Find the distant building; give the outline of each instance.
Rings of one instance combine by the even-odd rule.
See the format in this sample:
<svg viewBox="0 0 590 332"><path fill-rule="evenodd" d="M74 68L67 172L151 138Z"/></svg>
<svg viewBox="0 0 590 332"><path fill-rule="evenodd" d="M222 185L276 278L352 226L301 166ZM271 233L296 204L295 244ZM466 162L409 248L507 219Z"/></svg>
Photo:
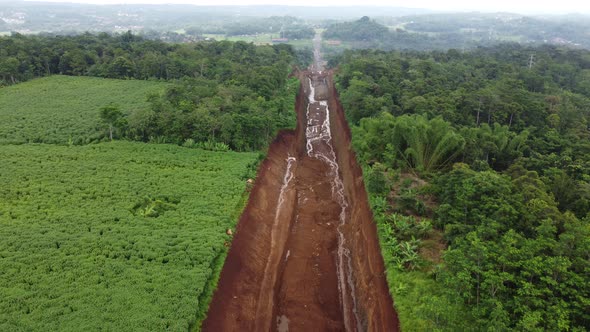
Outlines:
<svg viewBox="0 0 590 332"><path fill-rule="evenodd" d="M572 42L563 38L557 37L551 39L551 43L561 45L569 44Z"/></svg>

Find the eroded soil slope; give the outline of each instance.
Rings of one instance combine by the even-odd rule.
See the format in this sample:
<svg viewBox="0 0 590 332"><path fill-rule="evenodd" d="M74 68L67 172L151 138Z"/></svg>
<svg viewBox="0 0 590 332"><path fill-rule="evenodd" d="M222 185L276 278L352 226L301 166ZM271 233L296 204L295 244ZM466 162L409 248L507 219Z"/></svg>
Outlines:
<svg viewBox="0 0 590 332"><path fill-rule="evenodd" d="M204 331L398 331L398 322L387 286L375 228L368 205L360 168L350 150L350 133L332 83L331 72L314 71L300 73L301 87L296 104L298 123L297 130L281 132L271 146L267 158L262 164L248 204L239 222L237 233L222 271L220 282L203 325Z"/></svg>

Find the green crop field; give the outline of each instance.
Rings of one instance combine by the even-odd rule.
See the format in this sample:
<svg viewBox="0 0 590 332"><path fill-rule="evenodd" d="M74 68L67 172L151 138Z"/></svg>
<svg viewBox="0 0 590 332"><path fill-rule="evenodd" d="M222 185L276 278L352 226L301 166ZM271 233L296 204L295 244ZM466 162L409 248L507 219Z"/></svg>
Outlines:
<svg viewBox="0 0 590 332"><path fill-rule="evenodd" d="M204 37L212 38L216 40L241 41L247 42L251 42L258 45L263 44L273 44L272 41L273 38L278 38L281 36L277 33L263 33L255 35L228 36L222 34L203 34ZM302 48L306 47L313 48L312 39L291 39L286 43L292 45L296 48Z"/></svg>
<svg viewBox="0 0 590 332"><path fill-rule="evenodd" d="M0 145L0 331L82 331L86 330L123 331L186 331L202 318L225 255L226 229L234 226L243 203L245 184L244 175L248 165L257 158L255 153L212 152L173 146L116 141L82 146L65 146L38 144ZM94 88L104 80L51 77L2 90L2 104L15 103L15 96L30 95L35 90L44 95L61 83L86 87L104 98L108 93ZM144 82L110 82L107 91L121 98L125 93L116 91L123 86L143 87L144 92L159 86ZM59 104L66 104L62 90L56 98L23 100L23 104L38 105L53 103L55 111ZM75 109L62 109L66 115L40 108L27 114L67 119ZM93 114L90 91L82 101L75 101L72 94L68 103L87 104L81 114Z"/></svg>
<svg viewBox="0 0 590 332"><path fill-rule="evenodd" d="M272 38L278 38L278 34L262 33L261 34L251 35L231 36L227 36L224 34L205 34L202 36L218 40L238 41L251 42L257 44L272 44Z"/></svg>
<svg viewBox="0 0 590 332"><path fill-rule="evenodd" d="M7 87L0 88L0 144L19 144L31 142L40 143L66 144L70 143L79 144L87 143L97 139L104 133L99 126L99 108L115 102L124 112L129 113L134 110L149 107L146 98L149 93L163 91L167 84L157 82L133 80L119 80L85 77L51 76L30 81Z"/></svg>
<svg viewBox="0 0 590 332"><path fill-rule="evenodd" d="M313 47L313 43L312 39L291 39L293 40L289 40L288 44L292 45L293 47L297 49L308 48L312 49Z"/></svg>

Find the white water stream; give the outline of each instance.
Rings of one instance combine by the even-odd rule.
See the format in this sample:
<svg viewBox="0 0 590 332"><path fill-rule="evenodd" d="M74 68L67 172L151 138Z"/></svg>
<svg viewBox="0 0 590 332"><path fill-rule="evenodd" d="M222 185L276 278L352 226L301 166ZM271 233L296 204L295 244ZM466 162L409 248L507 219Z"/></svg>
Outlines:
<svg viewBox="0 0 590 332"><path fill-rule="evenodd" d="M296 158L291 156L286 159L287 165L283 179L283 182L280 190L274 219L271 231L270 255L266 263L257 306L256 317L264 317L263 313L273 312L269 307L273 305L274 291L274 287L276 280L276 273L270 273L271 269L276 269L280 259L279 253L282 251L276 249L278 233L281 231L278 226L281 219L281 214L285 200L285 196L291 181L294 177L293 166L296 162ZM264 327L256 326L256 330L269 330L270 325L270 321L263 321ZM281 324L288 324L288 320L287 320Z"/></svg>
<svg viewBox="0 0 590 332"><path fill-rule="evenodd" d="M348 206L349 206L344 193L344 185L339 174L339 166L336 159L336 155L332 144L332 140L330 122L330 113L327 100L316 101L315 96L315 88L312 83L311 79L309 79L309 92L307 109L306 114L307 121L306 136L306 148L308 156L322 160L329 165L330 169L329 175L331 179L332 196L341 207L339 218L339 223L337 228L338 234L337 269L338 285L342 307L344 322L346 331L362 331L362 327L358 315L355 286L353 279L350 252L345 246L346 241L342 229L346 223L346 217ZM351 326L349 314L351 306L356 322L356 328ZM321 121L322 116L318 113L325 109L324 119Z"/></svg>
<svg viewBox="0 0 590 332"><path fill-rule="evenodd" d="M316 101L315 96L315 88L310 78L309 83L309 99L306 114L307 119L306 134L306 151L308 156L325 162L329 167L328 177L331 184L331 190L332 198L340 205L339 222L337 227L338 237L337 262L336 260L338 285L345 329L347 332L354 331L363 331L358 314L356 294L352 270L352 262L349 249L346 248L346 241L343 230L347 220L347 211L349 207L344 191L344 185L339 173L339 167L332 141L330 122L330 111L326 100ZM289 156L286 160L287 164L279 194L271 232L270 245L270 254L266 263L257 306L256 315L259 319L256 325L256 330L269 330L271 321L263 318L264 313L272 312L271 308L274 296L275 274L270 272L277 267L281 258L286 262L290 254L290 250L282 257L275 253L283 252L277 249L279 233L283 230L279 225L280 221L285 219L283 215L283 206L292 181L294 177L294 167L297 161L295 157ZM277 329L281 331L288 331L289 319L284 315L276 319ZM355 327L350 316L351 310L354 316ZM297 223L298 215L295 220Z"/></svg>

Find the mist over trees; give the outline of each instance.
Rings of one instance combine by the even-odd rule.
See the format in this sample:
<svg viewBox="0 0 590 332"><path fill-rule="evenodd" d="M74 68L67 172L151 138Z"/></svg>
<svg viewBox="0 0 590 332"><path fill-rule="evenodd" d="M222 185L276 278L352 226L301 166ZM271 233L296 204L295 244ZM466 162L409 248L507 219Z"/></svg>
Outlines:
<svg viewBox="0 0 590 332"><path fill-rule="evenodd" d="M514 14L489 14L472 13L468 14L437 14L392 18L380 18L372 19L366 16L354 21L348 21L328 24L323 34L325 38L338 39L350 42L353 48L373 48L387 50L432 50L469 49L481 46L495 45L507 42L515 42L532 45L552 44L580 48L590 48L590 40L585 32L590 28L590 22L583 16L571 19L561 18L528 17Z"/></svg>

